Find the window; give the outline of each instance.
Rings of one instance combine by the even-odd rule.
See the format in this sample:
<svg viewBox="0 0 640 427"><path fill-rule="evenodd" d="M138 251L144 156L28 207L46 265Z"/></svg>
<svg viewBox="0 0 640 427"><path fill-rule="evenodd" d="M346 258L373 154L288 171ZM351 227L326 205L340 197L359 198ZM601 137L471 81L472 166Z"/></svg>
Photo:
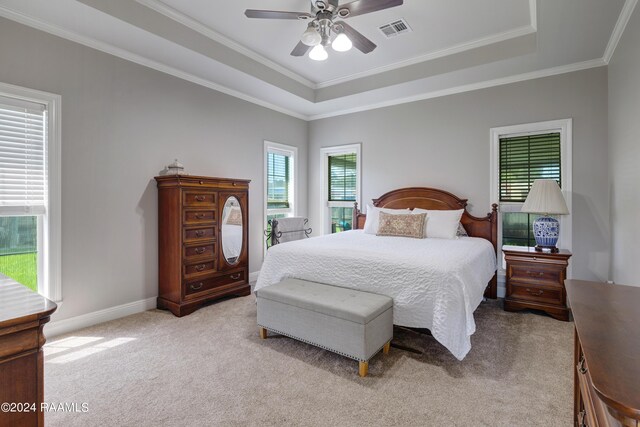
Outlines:
<svg viewBox="0 0 640 427"><path fill-rule="evenodd" d="M557 121L492 129L492 200L499 200L499 240L503 246L519 246L532 247L536 245L532 230L532 224L539 215L519 212L535 179L555 179L562 189L569 208L571 200L571 159L570 155L571 137L571 120ZM561 233L559 245L571 249L571 228L570 215L561 217Z"/></svg>
<svg viewBox="0 0 640 427"><path fill-rule="evenodd" d="M295 193L296 187L295 182L295 168L297 156L297 149L296 147L265 141L265 228L268 228L268 221L275 218L280 218L294 216L296 212Z"/></svg>
<svg viewBox="0 0 640 427"><path fill-rule="evenodd" d="M334 233L353 229L353 207L355 202L359 202L360 194L360 144L332 147L321 149L322 167L324 178L325 188L323 192L322 209L323 224L325 233Z"/></svg>
<svg viewBox="0 0 640 427"><path fill-rule="evenodd" d="M59 177L58 161L59 157L59 97L37 91L0 84L0 273L53 300L61 301L59 273L60 254Z"/></svg>

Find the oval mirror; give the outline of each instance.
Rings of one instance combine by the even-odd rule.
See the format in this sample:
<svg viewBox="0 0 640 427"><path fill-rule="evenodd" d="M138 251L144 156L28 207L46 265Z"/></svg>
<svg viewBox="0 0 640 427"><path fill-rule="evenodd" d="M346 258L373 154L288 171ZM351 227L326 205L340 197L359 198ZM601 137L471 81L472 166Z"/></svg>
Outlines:
<svg viewBox="0 0 640 427"><path fill-rule="evenodd" d="M235 264L239 261L239 257L242 251L243 239L243 222L242 211L238 199L231 195L226 201L223 208L221 234L221 238L223 254L228 264Z"/></svg>

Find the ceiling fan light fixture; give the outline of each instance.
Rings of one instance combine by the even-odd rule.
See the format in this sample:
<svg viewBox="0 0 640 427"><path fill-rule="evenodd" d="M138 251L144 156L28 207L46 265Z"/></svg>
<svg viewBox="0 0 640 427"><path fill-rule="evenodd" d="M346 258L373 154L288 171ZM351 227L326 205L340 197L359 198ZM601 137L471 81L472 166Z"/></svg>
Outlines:
<svg viewBox="0 0 640 427"><path fill-rule="evenodd" d="M318 44L311 50L309 54L309 58L316 61L323 61L327 59L328 58L328 54L325 48L320 44Z"/></svg>
<svg viewBox="0 0 640 427"><path fill-rule="evenodd" d="M335 51L340 52L344 52L348 51L353 47L353 43L345 33L339 33L332 43L332 47Z"/></svg>
<svg viewBox="0 0 640 427"><path fill-rule="evenodd" d="M311 23L303 34L301 38L302 43L308 46L316 46L323 40L320 34L314 26Z"/></svg>

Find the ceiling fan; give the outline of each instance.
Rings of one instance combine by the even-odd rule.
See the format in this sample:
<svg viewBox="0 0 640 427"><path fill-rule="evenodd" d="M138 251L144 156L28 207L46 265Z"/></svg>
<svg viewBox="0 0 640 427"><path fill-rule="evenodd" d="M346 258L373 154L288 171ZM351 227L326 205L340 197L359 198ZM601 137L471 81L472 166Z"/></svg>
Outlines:
<svg viewBox="0 0 640 427"><path fill-rule="evenodd" d="M341 52L350 50L353 46L365 54L372 52L377 46L371 41L344 21L334 21L338 18L344 19L398 6L403 4L403 0L357 0L339 6L339 0L311 0L311 13L247 9L244 14L249 18L302 20L309 21L306 31L302 35L300 41L290 54L299 58L308 52L311 59L321 61L328 58L327 48L330 44L334 50ZM332 42L331 38L334 32L336 36Z"/></svg>

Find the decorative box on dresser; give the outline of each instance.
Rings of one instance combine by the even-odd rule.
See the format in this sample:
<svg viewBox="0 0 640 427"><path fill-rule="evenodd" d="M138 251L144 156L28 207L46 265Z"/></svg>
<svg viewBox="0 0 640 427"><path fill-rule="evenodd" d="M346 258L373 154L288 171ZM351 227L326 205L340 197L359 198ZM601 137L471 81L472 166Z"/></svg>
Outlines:
<svg viewBox="0 0 640 427"><path fill-rule="evenodd" d="M184 175L156 176L158 189L159 255L159 295L157 301L158 308L167 309L179 317L192 313L203 304L222 297L233 295L242 296L251 294L248 279L248 194L249 180L205 177Z"/></svg>
<svg viewBox="0 0 640 427"><path fill-rule="evenodd" d="M640 329L640 287L626 286L578 280L566 280L566 288L575 323L574 382L574 425L580 427L621 427L640 427Z"/></svg>
<svg viewBox="0 0 640 427"><path fill-rule="evenodd" d="M560 250L556 253L535 251L531 248L514 249L503 249L506 262L506 294L503 308L508 311L516 311L526 309L542 310L558 320L568 321L570 311L567 305L564 284L569 258L573 255L568 250Z"/></svg>
<svg viewBox="0 0 640 427"><path fill-rule="evenodd" d="M0 426L44 426L44 414L41 405L44 401L44 359L42 347L46 341L43 332L44 325L50 320L51 315L57 308L56 304L9 278L0 274L0 403L4 405L0 413Z"/></svg>

